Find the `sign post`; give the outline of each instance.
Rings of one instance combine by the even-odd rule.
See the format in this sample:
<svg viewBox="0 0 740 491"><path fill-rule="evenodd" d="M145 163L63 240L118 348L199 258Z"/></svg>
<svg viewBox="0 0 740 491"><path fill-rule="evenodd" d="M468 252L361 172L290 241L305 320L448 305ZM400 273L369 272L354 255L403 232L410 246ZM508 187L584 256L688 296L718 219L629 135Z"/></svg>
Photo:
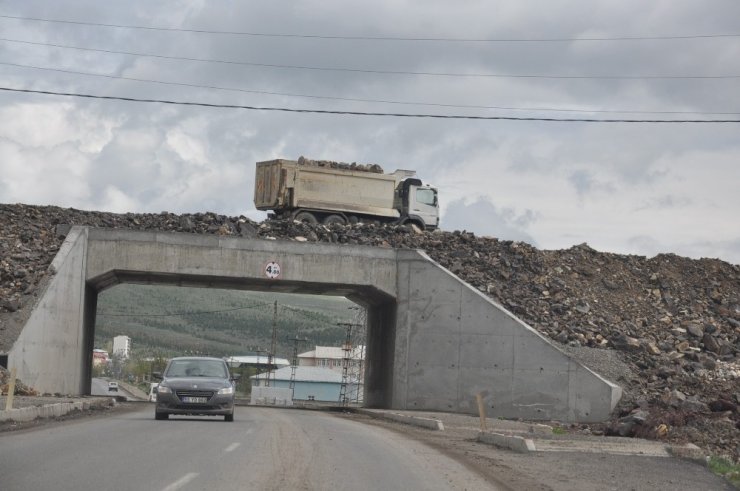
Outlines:
<svg viewBox="0 0 740 491"><path fill-rule="evenodd" d="M6 411L13 408L13 403L16 381L16 374L17 372L15 367L12 367L10 373L10 378L8 388L8 394L6 402Z"/></svg>

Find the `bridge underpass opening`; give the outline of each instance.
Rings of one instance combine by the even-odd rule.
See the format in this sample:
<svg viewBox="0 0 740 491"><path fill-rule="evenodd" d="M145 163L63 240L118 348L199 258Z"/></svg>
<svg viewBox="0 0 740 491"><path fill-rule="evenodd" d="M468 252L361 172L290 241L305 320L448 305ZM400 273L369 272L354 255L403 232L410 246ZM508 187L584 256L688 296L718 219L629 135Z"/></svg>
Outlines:
<svg viewBox="0 0 740 491"><path fill-rule="evenodd" d="M335 347L315 354L318 367L333 371L333 375L319 370L299 368L297 376L292 366L261 374L256 384L278 387L290 384L297 402L302 398L329 403L335 392L339 396L332 403L383 407L389 403L391 395L395 306L393 299L371 287L262 280L159 274L114 271L88 281L86 286L84 327L89 356L86 366L87 393L106 392L108 388L100 382L100 376L105 375L128 382L126 375L130 374L137 379L148 378L151 371L161 371L163 362L174 356L201 356L234 357L230 362L233 371L242 375L236 389L243 397L253 381L249 377L265 370L272 343L273 321L276 328L276 348L271 361L293 362L294 348L300 353L313 351L319 347ZM126 360L115 357L107 370L96 364L93 350L103 348L113 356L113 338L120 335L130 336L133 356ZM311 376L326 376L333 381L307 383L299 380L305 371ZM250 354L264 357L258 367L250 368L243 357ZM318 356L335 356L338 352L350 360L325 359ZM346 347L348 327L353 347ZM360 351L365 358L361 362L353 361ZM287 375L294 380L283 382Z"/></svg>

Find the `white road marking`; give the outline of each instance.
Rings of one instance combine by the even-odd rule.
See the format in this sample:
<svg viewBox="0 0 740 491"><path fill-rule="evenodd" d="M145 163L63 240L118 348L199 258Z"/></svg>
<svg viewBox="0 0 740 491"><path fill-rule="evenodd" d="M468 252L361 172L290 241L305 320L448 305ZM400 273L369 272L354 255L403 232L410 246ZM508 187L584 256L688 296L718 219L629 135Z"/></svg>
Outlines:
<svg viewBox="0 0 740 491"><path fill-rule="evenodd" d="M165 491L174 491L180 488L194 479L200 474L197 473L188 473L180 479L174 482L162 490Z"/></svg>
<svg viewBox="0 0 740 491"><path fill-rule="evenodd" d="M225 451L226 452L230 452L234 450L240 446L242 444L237 442L238 443L233 443L226 448Z"/></svg>

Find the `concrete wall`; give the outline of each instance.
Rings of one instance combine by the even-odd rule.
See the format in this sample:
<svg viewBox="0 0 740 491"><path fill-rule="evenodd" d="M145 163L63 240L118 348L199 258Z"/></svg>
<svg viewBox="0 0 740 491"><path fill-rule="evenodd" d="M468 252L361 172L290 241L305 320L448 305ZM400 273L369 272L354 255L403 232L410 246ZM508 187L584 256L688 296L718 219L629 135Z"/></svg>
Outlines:
<svg viewBox="0 0 740 491"><path fill-rule="evenodd" d="M325 382L295 381L295 385L292 394L293 401L306 401L311 400L327 402L334 402L338 403L340 394L341 383ZM290 390L290 380L275 380L270 382L270 387L286 389ZM309 399L310 395L314 399Z"/></svg>
<svg viewBox="0 0 740 491"><path fill-rule="evenodd" d="M368 330L366 362L365 400L368 407L450 411L475 413L475 393L483 392L491 416L572 421L594 421L606 419L622 391L572 360L530 327L418 251L244 239L188 234L73 228L51 267L57 272L10 353L10 364L18 367L20 379L44 392L88 393L97 293L120 282L167 284L272 291L279 293L308 293L344 296L367 307ZM267 279L264 268L270 261L280 262L282 272L278 279Z"/></svg>
<svg viewBox="0 0 740 491"><path fill-rule="evenodd" d="M490 299L433 261L424 252L398 250L398 312L397 316L392 401L392 408L448 411L477 414L476 393L483 392L489 416L496 417L574 421L599 421L605 419L621 396L621 388L603 379L567 356L540 334Z"/></svg>
<svg viewBox="0 0 740 491"><path fill-rule="evenodd" d="M89 383L84 380L86 357L85 350L88 344L83 327L85 310L85 277L87 254L87 228L74 228L66 238L50 267L53 277L44 291L9 354L9 366L18 368L17 377L26 384L42 392L68 394L82 394Z"/></svg>
<svg viewBox="0 0 740 491"><path fill-rule="evenodd" d="M86 280L103 289L112 276L126 277L127 281L158 282L188 285L257 289L275 291L338 294L351 294L361 285L369 286L390 298L396 295L395 250L382 248L246 239L205 235L153 232L114 231L101 229L90 229ZM271 262L278 262L281 268L281 276L276 280L267 279L264 267Z"/></svg>

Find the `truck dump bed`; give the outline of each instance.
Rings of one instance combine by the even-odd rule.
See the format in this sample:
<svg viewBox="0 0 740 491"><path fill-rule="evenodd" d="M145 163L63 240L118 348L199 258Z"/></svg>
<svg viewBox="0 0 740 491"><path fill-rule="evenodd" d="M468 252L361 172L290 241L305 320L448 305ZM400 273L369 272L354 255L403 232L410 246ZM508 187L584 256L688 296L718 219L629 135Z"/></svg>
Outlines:
<svg viewBox="0 0 740 491"><path fill-rule="evenodd" d="M394 207L394 195L398 177L394 175L305 165L300 165L295 161L279 159L257 163L256 168L254 202L258 210L287 210L301 208L360 213L397 218L400 214Z"/></svg>

